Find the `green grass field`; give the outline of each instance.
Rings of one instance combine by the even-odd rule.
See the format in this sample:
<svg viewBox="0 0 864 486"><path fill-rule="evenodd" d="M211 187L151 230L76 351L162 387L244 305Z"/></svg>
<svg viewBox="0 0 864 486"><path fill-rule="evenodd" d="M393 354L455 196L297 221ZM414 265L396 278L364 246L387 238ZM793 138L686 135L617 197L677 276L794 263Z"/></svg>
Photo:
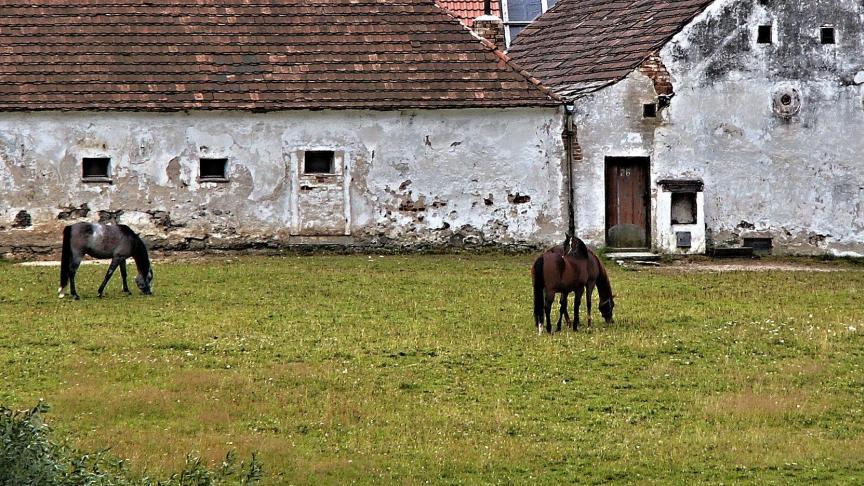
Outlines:
<svg viewBox="0 0 864 486"><path fill-rule="evenodd" d="M122 296L117 272L104 300L94 297L106 267L86 265L79 274L80 302L56 299L58 268L0 266L0 405L26 409L42 398L53 407L48 419L58 435L89 451L108 447L137 471L156 475L176 469L189 451L215 461L234 448L241 458L259 450L269 484L420 483L723 483L862 483L864 469L864 266L833 264L844 272L687 272L656 269L637 271L609 268L617 297L616 324L606 327L596 313L594 328L539 337L532 323L529 256L349 256L213 258L198 262L156 264L155 296Z"/></svg>

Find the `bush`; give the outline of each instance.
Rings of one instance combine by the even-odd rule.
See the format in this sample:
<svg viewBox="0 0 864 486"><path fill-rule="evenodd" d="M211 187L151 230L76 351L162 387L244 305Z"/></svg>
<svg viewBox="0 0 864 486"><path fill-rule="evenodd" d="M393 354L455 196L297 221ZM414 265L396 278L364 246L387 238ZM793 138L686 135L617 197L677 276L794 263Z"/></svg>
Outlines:
<svg viewBox="0 0 864 486"><path fill-rule="evenodd" d="M187 456L185 466L181 472L173 474L166 480L157 480L146 477L136 478L126 469L124 461L111 457L106 450L95 453L85 453L50 440L51 431L42 419L49 407L41 401L35 408L25 411L16 411L0 406L0 486L19 486L24 485L55 486L215 486L233 484L252 485L262 477L262 469L254 453L248 464L244 462L237 464L235 456L231 451L217 470L213 471L204 466L199 457Z"/></svg>

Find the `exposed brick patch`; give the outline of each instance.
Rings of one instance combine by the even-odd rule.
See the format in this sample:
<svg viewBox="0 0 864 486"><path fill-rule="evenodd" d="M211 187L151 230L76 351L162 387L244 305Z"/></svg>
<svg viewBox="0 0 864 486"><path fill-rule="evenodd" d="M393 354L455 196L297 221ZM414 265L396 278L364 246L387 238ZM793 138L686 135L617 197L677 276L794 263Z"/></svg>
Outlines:
<svg viewBox="0 0 864 486"><path fill-rule="evenodd" d="M641 73L650 78L653 82L656 94L659 96L670 97L675 94L670 73L666 68L661 59L656 52L642 63L639 69Z"/></svg>

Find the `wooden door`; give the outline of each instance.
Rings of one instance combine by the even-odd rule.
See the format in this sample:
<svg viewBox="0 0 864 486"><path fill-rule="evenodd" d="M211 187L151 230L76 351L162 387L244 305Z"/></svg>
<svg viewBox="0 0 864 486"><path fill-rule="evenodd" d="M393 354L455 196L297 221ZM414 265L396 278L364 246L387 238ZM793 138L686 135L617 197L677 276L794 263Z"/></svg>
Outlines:
<svg viewBox="0 0 864 486"><path fill-rule="evenodd" d="M650 246L649 201L649 174L650 160L646 157L606 157L606 229L607 245L616 248L646 248Z"/></svg>

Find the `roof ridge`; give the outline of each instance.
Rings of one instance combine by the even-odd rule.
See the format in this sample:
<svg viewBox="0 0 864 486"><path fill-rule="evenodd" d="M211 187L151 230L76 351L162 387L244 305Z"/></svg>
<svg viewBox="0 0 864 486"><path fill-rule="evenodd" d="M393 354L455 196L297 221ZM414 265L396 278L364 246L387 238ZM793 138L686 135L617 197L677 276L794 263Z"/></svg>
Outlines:
<svg viewBox="0 0 864 486"><path fill-rule="evenodd" d="M505 64L518 74L522 76L535 87L554 100L564 103L566 100L558 95L550 88L542 84L542 81L537 78L529 71L516 62L504 52L499 49L491 42L484 38L478 36L483 46L488 48Z"/></svg>

